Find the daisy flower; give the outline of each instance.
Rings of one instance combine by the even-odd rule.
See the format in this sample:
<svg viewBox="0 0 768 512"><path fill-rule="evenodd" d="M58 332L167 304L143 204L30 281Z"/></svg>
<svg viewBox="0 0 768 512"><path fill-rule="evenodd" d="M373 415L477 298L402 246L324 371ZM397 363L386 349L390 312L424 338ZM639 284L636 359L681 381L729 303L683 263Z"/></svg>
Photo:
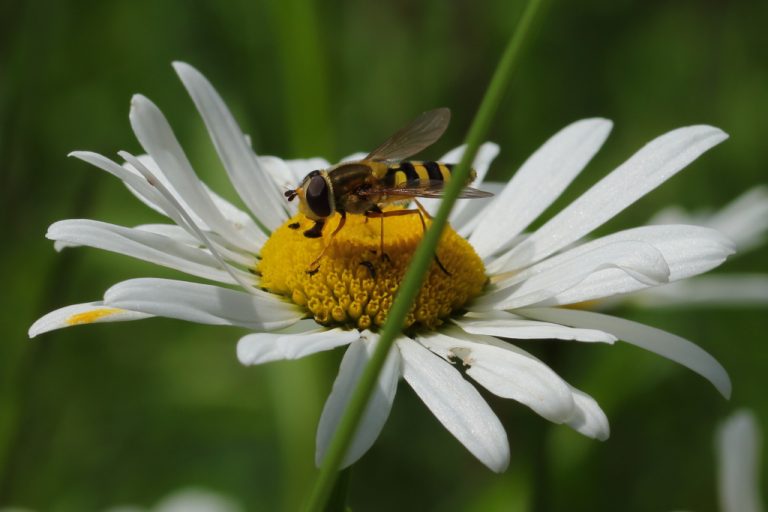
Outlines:
<svg viewBox="0 0 768 512"><path fill-rule="evenodd" d="M705 377L726 397L730 392L730 380L721 365L705 351L683 338L627 320L567 307L574 304L639 290L702 273L722 263L733 250L730 241L713 229L684 225L644 226L580 243L584 237L728 136L711 126L683 127L656 138L533 233L524 231L557 198L603 144L612 126L606 119L587 119L571 124L553 136L525 162L508 184L481 183L499 147L485 143L474 162L479 187L496 192L492 200L459 200L436 251L447 273L433 263L401 334L392 349L343 463L347 466L362 456L375 441L389 414L400 378L405 380L438 419L481 462L497 473L508 466L509 448L505 430L474 384L496 395L518 401L545 418L602 441L609 436L608 419L592 397L568 384L539 359L506 341L510 339L551 339L611 343L620 339L680 363ZM201 323L244 327L254 331L238 340L237 356L246 366L299 357L348 345L321 417L317 435L317 461L321 461L348 398L376 344L377 334L423 230L416 216L387 217L384 222L384 251L390 258L379 258L380 224L351 214L313 273L306 272L339 221L332 219L322 238L307 238L301 233L313 224L282 196L312 170L330 167L322 158L289 161L255 154L219 95L198 71L181 62L174 67L200 112L221 161L248 212L243 211L201 183L161 111L144 96L133 97L129 120L146 156L119 152L122 163L82 150L71 154L121 179L140 200L170 219L172 223L123 227L83 218L53 223L46 234L58 247L84 245L128 255L178 270L219 284L147 278L122 281L106 291L102 300L68 306L45 315L31 326L30 336L67 326L162 316ZM464 148L456 148L440 160L458 162Z"/></svg>

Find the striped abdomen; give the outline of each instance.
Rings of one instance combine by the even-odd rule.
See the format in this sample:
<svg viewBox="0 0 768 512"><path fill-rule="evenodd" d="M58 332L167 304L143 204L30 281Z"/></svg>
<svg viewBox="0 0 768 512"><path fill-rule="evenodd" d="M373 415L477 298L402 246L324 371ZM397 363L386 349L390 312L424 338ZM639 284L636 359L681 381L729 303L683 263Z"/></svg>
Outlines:
<svg viewBox="0 0 768 512"><path fill-rule="evenodd" d="M438 182L448 182L451 178L451 173L456 164L451 164L429 161L405 161L401 162L388 164L386 170L382 179L384 186L396 188L402 186L406 183L435 181ZM476 173L472 168L467 184L469 184L474 178Z"/></svg>

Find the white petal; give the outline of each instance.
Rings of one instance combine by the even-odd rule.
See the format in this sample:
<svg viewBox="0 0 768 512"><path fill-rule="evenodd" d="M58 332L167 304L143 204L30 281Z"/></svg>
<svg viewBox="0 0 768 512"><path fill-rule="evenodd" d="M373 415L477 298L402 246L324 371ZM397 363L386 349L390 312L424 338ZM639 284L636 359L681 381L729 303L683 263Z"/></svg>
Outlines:
<svg viewBox="0 0 768 512"><path fill-rule="evenodd" d="M491 164L499 152L499 146L494 143L486 142L479 147L471 167L476 171L477 175L471 185L472 187L486 190L486 188L481 186ZM449 220L453 225L465 208L472 204L482 203L488 203L488 200L474 199L460 199L456 201L451 213ZM458 163L461 159L466 148L465 144L454 149L439 159L440 162L447 163ZM422 199L420 201L431 215L436 215L441 199Z"/></svg>
<svg viewBox="0 0 768 512"><path fill-rule="evenodd" d="M101 302L92 302L67 306L48 313L39 319L30 327L28 334L30 338L49 331L66 327L95 323L137 320L148 318L153 315L106 306Z"/></svg>
<svg viewBox="0 0 768 512"><path fill-rule="evenodd" d="M509 446L505 431L499 420L476 389L462 377L458 371L419 344L409 339L399 339L397 344L403 359L403 376L409 384L441 423L476 457L492 471L501 472L507 468L509 461Z"/></svg>
<svg viewBox="0 0 768 512"><path fill-rule="evenodd" d="M451 216L451 224L458 233L467 239L485 217L485 213L499 197L493 197L486 200L468 200L466 205L460 213ZM506 183L491 182L485 181L480 188L497 196L500 194L506 185Z"/></svg>
<svg viewBox="0 0 768 512"><path fill-rule="evenodd" d="M181 226L186 227L186 224L174 206L171 205L156 188L149 184L146 179L142 176L134 169L126 168L103 156L96 153L84 151L74 151L68 155L77 158L108 172L122 180L135 195L152 208L172 219Z"/></svg>
<svg viewBox="0 0 768 512"><path fill-rule="evenodd" d="M237 355L240 362L245 365L255 365L280 360L289 360L298 359L319 352L328 350L354 342L361 336L357 330L346 330L338 328L327 330L313 322L314 326L309 330L305 332L287 334L279 332L252 333L241 338L237 345Z"/></svg>
<svg viewBox="0 0 768 512"><path fill-rule="evenodd" d="M173 240L178 243L197 249L205 249L206 245L205 240L202 241L179 226L168 224L142 224L134 227L133 229L159 235ZM249 252L243 252L235 248L228 247L226 242L214 233L208 231L207 238L217 246L217 250L224 259L231 263L235 263L243 267L252 268L255 266L255 256Z"/></svg>
<svg viewBox="0 0 768 512"><path fill-rule="evenodd" d="M325 160L320 158L316 158L299 160L286 160L273 156L260 156L258 159L259 164L262 168L271 178L278 187L282 198L286 190L294 189L299 186L304 177L311 171L329 168L330 164ZM295 215L298 209L298 201L289 202L283 199L284 202L283 207L288 211L291 216Z"/></svg>
<svg viewBox="0 0 768 512"><path fill-rule="evenodd" d="M187 64L180 62L174 62L174 67L201 114L219 156L234 186L245 203L263 225L272 230L280 226L287 216L282 192L261 166L232 115L219 95L203 75Z"/></svg>
<svg viewBox="0 0 768 512"><path fill-rule="evenodd" d="M243 237L224 216L215 204L210 195L197 176L161 111L148 99L140 95L135 95L132 100L129 118L134 131L141 144L173 187L171 191L177 194L183 206L187 206L186 211L193 211L212 230L218 233L234 246L242 245Z"/></svg>
<svg viewBox="0 0 768 512"><path fill-rule="evenodd" d="M581 171L603 144L611 129L612 123L608 120L596 118L578 121L566 127L552 137L527 160L514 176L500 196L497 202L485 214L482 221L469 239L482 259L487 257L509 240L517 236L549 206Z"/></svg>
<svg viewBox="0 0 768 512"><path fill-rule="evenodd" d="M65 242L69 244L84 245L122 254L160 265L179 270L195 276L231 284L236 284L228 272L219 268L219 264L213 256L198 248L194 248L165 236L125 227L87 219L71 219L57 222L49 227L46 237L52 240Z"/></svg>
<svg viewBox="0 0 768 512"><path fill-rule="evenodd" d="M154 223L150 224L143 224L134 226L134 229L164 236L172 239L180 243L194 247L201 247L200 241L178 225L159 223Z"/></svg>
<svg viewBox="0 0 768 512"><path fill-rule="evenodd" d="M189 487L174 491L161 499L151 510L140 508L138 512L242 512L243 508L235 501L227 497L201 487ZM110 509L104 512L137 512L136 509L120 510Z"/></svg>
<svg viewBox="0 0 768 512"><path fill-rule="evenodd" d="M710 218L706 224L710 227L723 233L734 241L740 253L760 245L765 241L768 230L768 186L762 185L751 189L740 196Z"/></svg>
<svg viewBox="0 0 768 512"><path fill-rule="evenodd" d="M702 276L639 291L626 299L645 308L689 307L706 306L731 307L738 307L763 306L768 305L768 274L713 274L715 275Z"/></svg>
<svg viewBox="0 0 768 512"><path fill-rule="evenodd" d="M692 126L675 130L659 137L647 144L624 163L550 220L527 239L498 261L495 268L523 268L538 261L583 237L668 179L686 166L707 150L726 139L727 135L719 129L708 126Z"/></svg>
<svg viewBox="0 0 768 512"><path fill-rule="evenodd" d="M542 267L534 266L498 284L496 288L470 304L469 310L506 309L518 308L538 303L564 292L583 282L591 275L607 269L613 269L646 286L652 286L667 282L669 275L669 268L660 251L648 243L639 241L616 241L581 252L576 252L571 256L558 261L558 265L547 268L546 262L541 263Z"/></svg>
<svg viewBox="0 0 768 512"><path fill-rule="evenodd" d="M575 388L571 387L575 404L575 415L566 423L571 427L578 432L588 437L603 441L609 438L610 432L609 423L607 417L596 401L589 395Z"/></svg>
<svg viewBox="0 0 768 512"><path fill-rule="evenodd" d="M353 162L365 159L365 158L368 154L369 153L361 152L357 152L350 155L348 155L338 161L341 162Z"/></svg>
<svg viewBox="0 0 768 512"><path fill-rule="evenodd" d="M174 196L172 192L152 174L140 160L126 151L120 151L119 154L137 170L141 173L143 177L157 189L169 203L173 205L183 221L183 225L193 233L219 262L221 268L225 269L230 275L235 280L245 289L253 293L256 281L230 263L238 262L246 266L251 266L251 258L244 262L238 260L239 254L235 253L227 248L227 244L222 245L219 240L226 235L210 232L206 234ZM241 239L234 240L230 239L230 244L236 246Z"/></svg>
<svg viewBox="0 0 768 512"><path fill-rule="evenodd" d="M259 163L270 176L277 185L281 191L296 188L307 174L314 170L320 170L329 168L330 164L325 159L319 158L285 160L274 156L266 155L258 157Z"/></svg>
<svg viewBox="0 0 768 512"><path fill-rule="evenodd" d="M240 326L258 330L272 330L282 328L292 324L305 315L298 307L287 303L265 292L250 294L216 286L165 279L142 278L120 282L105 292L104 303L108 306L117 307L155 315L206 324Z"/></svg>
<svg viewBox="0 0 768 512"><path fill-rule="evenodd" d="M574 256L612 244L624 241L632 241L646 243L657 249L661 254L669 269L668 281L676 281L708 271L724 262L728 255L733 254L733 244L721 234L711 229L693 226L669 225L671 226L646 226L627 230L588 242L559 255L548 259L515 276L510 282L528 274L529 270L541 271L561 264L565 260ZM614 268L606 268L592 274L576 285L543 301L540 305L554 305L569 304L598 299L643 289L654 284L641 281L621 270Z"/></svg>
<svg viewBox="0 0 768 512"><path fill-rule="evenodd" d="M728 374L716 359L701 348L686 339L664 331L632 321L597 313L563 308L530 308L516 311L517 313L532 318L577 327L592 328L609 332L621 340L637 346L676 362L692 370L710 381L724 397L730 398L731 384Z"/></svg>
<svg viewBox="0 0 768 512"><path fill-rule="evenodd" d="M267 238L263 231L256 225L251 216L217 194L201 181L201 186L213 204L220 212L237 234L237 240L229 240L236 246L252 252L257 252L263 245ZM192 219L195 224L205 230L212 230L179 193L170 179L150 155L143 154L136 157L151 173L159 181L168 189L184 210ZM156 198L146 196L145 193L129 185L129 190L140 200L148 206L162 214L166 213L160 205L155 203ZM128 162L123 165L132 173L141 176L141 180L146 180L136 168Z"/></svg>
<svg viewBox="0 0 768 512"><path fill-rule="evenodd" d="M726 420L719 430L717 437L717 452L719 464L718 480L720 508L723 512L759 512L763 511L759 480L760 454L762 450L762 441L757 423L754 414L748 410L741 410L736 413Z"/></svg>
<svg viewBox="0 0 768 512"><path fill-rule="evenodd" d="M617 339L612 335L599 330L574 328L552 323L532 320L504 311L492 311L488 312L472 312L452 321L468 333L519 339L552 339L575 340L586 342L596 342L613 343Z"/></svg>
<svg viewBox="0 0 768 512"><path fill-rule="evenodd" d="M360 342L352 343L345 354L331 392L324 406L317 433L315 463L320 466L343 414L364 370L375 350L379 336L366 330ZM380 374L374 391L358 425L355 435L342 461L341 469L351 465L366 453L378 437L388 417L394 400L398 382L401 374L401 362L399 351L393 347L388 355Z"/></svg>
<svg viewBox="0 0 768 512"><path fill-rule="evenodd" d="M474 335L450 328L443 333L430 333L416 338L420 343L449 362L461 361L464 366L464 371L478 383L498 396L515 400L529 407L543 417L556 423L564 423L573 416L575 406L569 386L550 368L530 354L515 346L492 337Z"/></svg>

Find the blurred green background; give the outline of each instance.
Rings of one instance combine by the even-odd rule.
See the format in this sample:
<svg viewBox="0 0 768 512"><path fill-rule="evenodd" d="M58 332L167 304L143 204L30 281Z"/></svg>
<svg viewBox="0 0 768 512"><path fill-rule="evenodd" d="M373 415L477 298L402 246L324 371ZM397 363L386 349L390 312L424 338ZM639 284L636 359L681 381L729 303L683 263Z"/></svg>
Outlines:
<svg viewBox="0 0 768 512"><path fill-rule="evenodd" d="M44 235L47 225L61 218L86 217L127 225L161 221L113 178L65 155L73 149L89 149L111 156L118 150L139 151L127 119L129 97L141 91L165 111L201 177L227 197L235 198L194 108L169 64L178 58L198 67L219 90L260 153L292 157L326 156L329 160L372 147L419 111L446 105L454 111L453 124L429 157L460 144L523 3L502 0L483 2L323 2L279 1L181 2L67 0L0 3L0 189L3 237L0 321L0 503L47 511L91 511L122 503L149 506L180 486L202 486L229 496L247 510L295 510L313 482L314 433L320 411L335 374L342 350L301 361L246 368L237 363L234 344L243 331L160 319L68 329L28 341L25 331L36 318L57 306L100 299L103 290L122 279L145 276L182 278L180 274L86 247L56 254ZM405 384L378 444L354 467L350 503L354 510L716 510L714 428L735 407L752 407L767 430L768 315L761 309L643 311L624 307L618 314L688 337L716 356L730 372L735 389L728 403L704 380L682 367L625 344L610 346L538 341L522 343L599 401L611 420L612 438L603 444L551 424L516 403L487 397L507 428L513 460L505 475L491 474L443 429ZM492 169L492 179L507 179L534 149L561 127L581 117L602 116L615 120L614 135L557 205L572 199L656 135L685 124L706 123L722 127L732 137L611 222L601 233L640 224L666 204L696 208L721 206L767 176L768 42L766 1L593 1L549 3L493 125L491 138L503 148ZM723 265L722 271L767 271L764 247Z"/></svg>

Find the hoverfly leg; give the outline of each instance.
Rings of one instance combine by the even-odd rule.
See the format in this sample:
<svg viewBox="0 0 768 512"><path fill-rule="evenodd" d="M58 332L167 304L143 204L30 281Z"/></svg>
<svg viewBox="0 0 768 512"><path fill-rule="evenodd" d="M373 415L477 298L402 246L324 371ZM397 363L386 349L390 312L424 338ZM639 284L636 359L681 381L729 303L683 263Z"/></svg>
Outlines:
<svg viewBox="0 0 768 512"><path fill-rule="evenodd" d="M423 215L425 217L430 220L432 220L432 217L422 204L416 199L414 199L414 202Z"/></svg>
<svg viewBox="0 0 768 512"><path fill-rule="evenodd" d="M381 258L388 262L391 261L388 255L384 252L384 217L388 216L381 210L379 206L374 204L369 211L364 213L366 221L367 223L369 218L374 217L380 218L380 249L379 253Z"/></svg>
<svg viewBox="0 0 768 512"><path fill-rule="evenodd" d="M426 231L426 223L424 219L425 214L429 219L429 215L424 210L422 213L422 207L417 201L419 208L415 209L397 210L383 212L376 205L376 210L372 209L364 213L368 217L379 217L382 223L381 236L381 248L382 254L388 260L389 258L383 253L383 221L384 217L400 216L407 215L418 215L424 232ZM433 256L438 266L445 275L451 276L436 254Z"/></svg>
<svg viewBox="0 0 768 512"><path fill-rule="evenodd" d="M320 238L322 235L322 230L325 224L325 220L316 220L314 225L310 228L304 231L304 236L308 238Z"/></svg>
<svg viewBox="0 0 768 512"><path fill-rule="evenodd" d="M334 238L343 227L346 221L346 212L342 210L337 210L341 217L339 223L330 236L327 244L323 248L321 252L309 266L310 268L307 272L310 276L314 275L319 269L319 263L325 253L332 243ZM320 220L309 230L305 231L304 235L307 236L307 232L312 231L320 224L320 230L322 230L322 225L325 221Z"/></svg>

